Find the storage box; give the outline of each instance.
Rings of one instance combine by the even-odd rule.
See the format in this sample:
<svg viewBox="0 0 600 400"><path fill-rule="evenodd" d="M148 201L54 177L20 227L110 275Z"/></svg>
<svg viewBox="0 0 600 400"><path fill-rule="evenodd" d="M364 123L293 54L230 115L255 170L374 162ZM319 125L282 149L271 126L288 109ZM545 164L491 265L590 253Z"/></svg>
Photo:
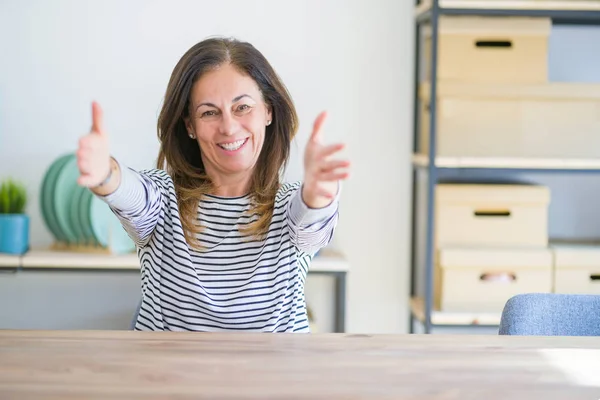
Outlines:
<svg viewBox="0 0 600 400"><path fill-rule="evenodd" d="M600 294L600 244L594 245L590 244L572 245L556 245L552 244L552 249L554 253L554 292L568 294Z"/></svg>
<svg viewBox="0 0 600 400"><path fill-rule="evenodd" d="M600 84L550 83L544 85L438 84L436 144L436 155L458 157L551 158L600 158ZM427 153L429 148L429 83L421 84L421 117L420 152Z"/></svg>
<svg viewBox="0 0 600 400"><path fill-rule="evenodd" d="M514 295L522 293L550 293L552 288L552 254L550 249L512 249L508 248L502 249L476 248L444 248L438 252L435 279L435 306L442 311L479 312L501 312L507 300Z"/></svg>
<svg viewBox="0 0 600 400"><path fill-rule="evenodd" d="M445 82L493 83L543 83L548 81L548 54L549 40L552 24L550 18L456 16L443 16L439 18L438 51L438 80ZM431 80L431 29L424 31L423 43L424 60L427 70L426 80Z"/></svg>
<svg viewBox="0 0 600 400"><path fill-rule="evenodd" d="M500 184L438 184L436 188L435 201L436 248L452 246L473 246L478 245L490 247L546 247L548 243L548 211L550 200L550 192L547 187L534 185Z"/></svg>

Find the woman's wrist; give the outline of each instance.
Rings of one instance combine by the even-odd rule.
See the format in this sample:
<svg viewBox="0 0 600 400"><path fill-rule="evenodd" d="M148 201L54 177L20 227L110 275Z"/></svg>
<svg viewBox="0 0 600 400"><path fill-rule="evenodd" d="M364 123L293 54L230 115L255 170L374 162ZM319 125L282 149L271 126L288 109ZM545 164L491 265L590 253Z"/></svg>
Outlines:
<svg viewBox="0 0 600 400"><path fill-rule="evenodd" d="M119 166L115 159L112 156L109 161L109 170L105 179L99 184L95 186L90 188L93 193L104 196L108 195L112 193L116 190L118 186L120 181Z"/></svg>
<svg viewBox="0 0 600 400"><path fill-rule="evenodd" d="M92 188L96 189L104 186L105 186L109 183L113 175L113 169L111 163L112 165L112 160L113 159L109 160L109 167L108 172L106 177L102 182Z"/></svg>

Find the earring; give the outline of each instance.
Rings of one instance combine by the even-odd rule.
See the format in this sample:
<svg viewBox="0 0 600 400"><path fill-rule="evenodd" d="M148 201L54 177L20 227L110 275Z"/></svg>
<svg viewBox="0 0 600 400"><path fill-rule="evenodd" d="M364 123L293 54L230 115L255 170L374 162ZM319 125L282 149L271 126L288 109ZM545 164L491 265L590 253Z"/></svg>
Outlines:
<svg viewBox="0 0 600 400"><path fill-rule="evenodd" d="M267 124L265 125L269 126L271 124L271 120L267 121Z"/></svg>
<svg viewBox="0 0 600 400"><path fill-rule="evenodd" d="M195 135L191 134L189 134L190 139L195 139Z"/></svg>

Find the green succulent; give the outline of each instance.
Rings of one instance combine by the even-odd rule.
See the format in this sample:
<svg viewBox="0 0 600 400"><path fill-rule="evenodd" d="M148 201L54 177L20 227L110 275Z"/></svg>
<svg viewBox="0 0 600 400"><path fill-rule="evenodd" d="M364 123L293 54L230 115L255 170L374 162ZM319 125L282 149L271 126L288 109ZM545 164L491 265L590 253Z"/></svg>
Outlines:
<svg viewBox="0 0 600 400"><path fill-rule="evenodd" d="M23 214L24 212L27 200L27 194L24 186L10 179L6 179L0 186L0 214Z"/></svg>

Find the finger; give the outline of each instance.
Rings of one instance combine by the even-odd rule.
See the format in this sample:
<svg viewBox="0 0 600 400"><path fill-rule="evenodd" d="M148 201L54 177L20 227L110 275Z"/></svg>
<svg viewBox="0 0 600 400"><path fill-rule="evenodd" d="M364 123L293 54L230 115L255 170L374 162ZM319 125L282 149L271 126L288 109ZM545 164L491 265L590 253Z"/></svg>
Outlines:
<svg viewBox="0 0 600 400"><path fill-rule="evenodd" d="M348 178L349 174L348 172L327 172L319 174L318 179L321 181L333 181L344 180Z"/></svg>
<svg viewBox="0 0 600 400"><path fill-rule="evenodd" d="M329 172L334 169L341 168L345 168L350 166L350 162L346 160L332 160L330 161L325 161L320 167L321 172Z"/></svg>
<svg viewBox="0 0 600 400"><path fill-rule="evenodd" d="M94 137L92 136L98 136L94 134L88 134L80 139L79 142L78 151L93 151L94 147L98 147L93 145L95 145Z"/></svg>
<svg viewBox="0 0 600 400"><path fill-rule="evenodd" d="M102 109L98 103L94 101L93 103L92 101L92 131L99 134L104 134L103 114Z"/></svg>
<svg viewBox="0 0 600 400"><path fill-rule="evenodd" d="M85 149L80 148L76 153L76 157L78 161L78 163L84 160L85 160L89 159L90 155L90 151L89 150L84 148Z"/></svg>
<svg viewBox="0 0 600 400"><path fill-rule="evenodd" d="M310 140L314 141L318 141L320 140L322 135L321 132L321 128L327 116L327 115L326 111L322 111L318 116L315 121L313 126L313 130L311 135Z"/></svg>
<svg viewBox="0 0 600 400"><path fill-rule="evenodd" d="M89 166L89 161L81 159L80 158L77 162L77 165L79 170L81 174L86 175L84 174L88 174L92 171L91 170Z"/></svg>
<svg viewBox="0 0 600 400"><path fill-rule="evenodd" d="M344 149L345 145L346 144L340 143L338 144L334 144L326 146L319 150L318 157L319 159L323 159L331 155Z"/></svg>

